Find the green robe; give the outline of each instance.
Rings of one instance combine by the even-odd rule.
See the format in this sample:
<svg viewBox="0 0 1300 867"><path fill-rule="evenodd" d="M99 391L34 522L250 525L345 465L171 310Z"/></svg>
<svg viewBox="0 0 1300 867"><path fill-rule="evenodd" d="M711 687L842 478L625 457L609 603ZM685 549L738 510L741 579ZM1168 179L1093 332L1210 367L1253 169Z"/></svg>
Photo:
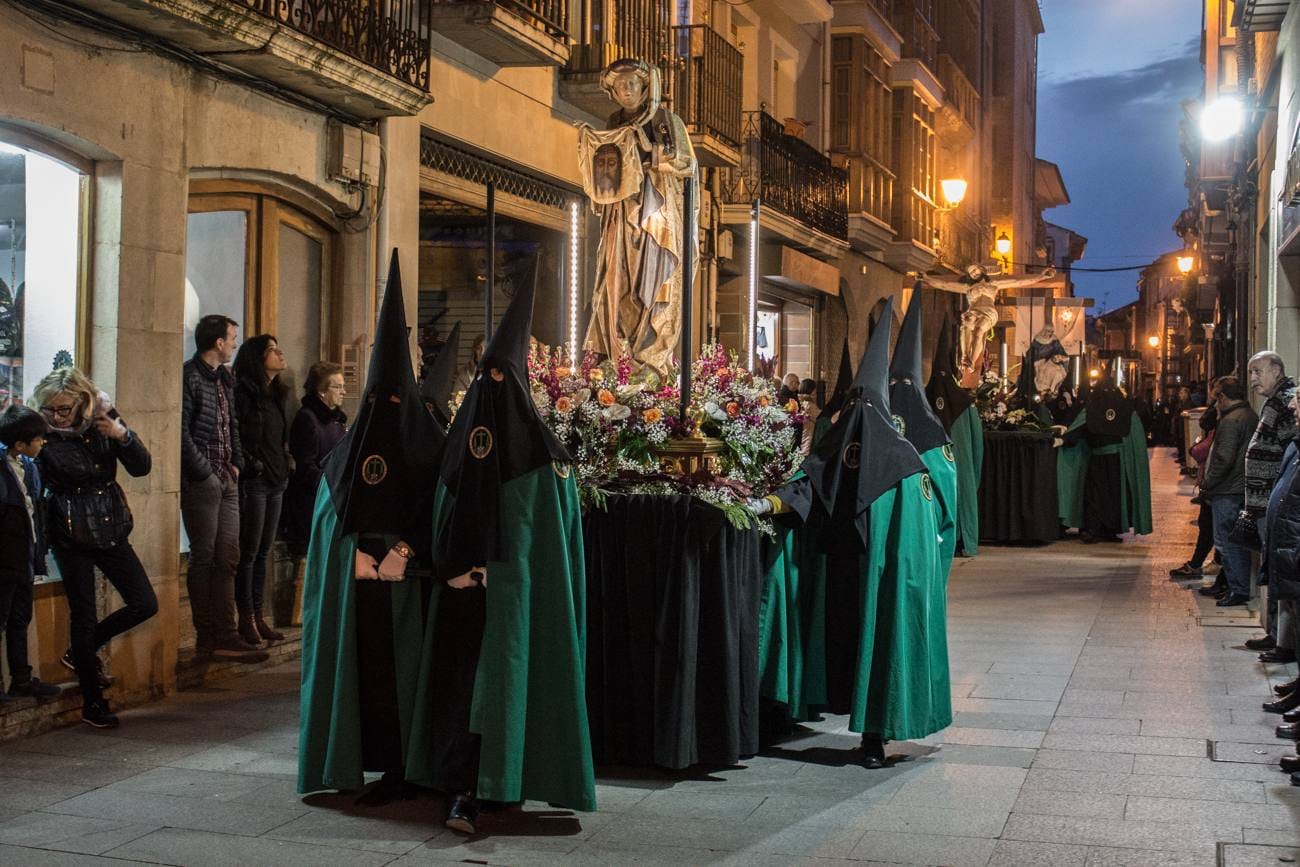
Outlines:
<svg viewBox="0 0 1300 867"><path fill-rule="evenodd" d="M1107 446L1119 453L1122 485L1121 508L1122 525L1140 535L1150 534L1153 530L1151 508L1150 479L1145 434L1140 420L1135 412L1131 417L1130 432L1118 446ZM1083 493L1088 461L1092 451L1085 441L1059 448L1057 465L1059 516L1061 523L1067 527L1078 528L1083 525ZM1082 410L1069 427L1070 432L1086 423L1086 410Z"/></svg>
<svg viewBox="0 0 1300 867"><path fill-rule="evenodd" d="M358 688L357 637L354 566L357 536L339 534L339 519L327 483L323 479L318 492L304 575L298 790L299 794L327 789L354 790L363 787L362 736ZM411 648L419 647L423 627L421 594L418 580L409 579L391 584L397 692L403 743L410 727L418 670Z"/></svg>
<svg viewBox="0 0 1300 867"><path fill-rule="evenodd" d="M890 740L921 738L949 726L952 717L946 636L945 572L941 569L935 483L924 473L906 477L875 500L868 509L869 551L856 559L860 602L861 630L856 648L828 647L826 631L827 558L819 552L818 528L778 529L778 551L767 574L762 611L760 654L761 695L785 705L796 722L811 719L828 702L827 654L851 652L855 670L849 730L875 732Z"/></svg>
<svg viewBox="0 0 1300 867"><path fill-rule="evenodd" d="M481 736L477 798L505 802L536 800L585 811L595 810L594 773L585 701L585 568L577 487L569 474L547 464L501 486L501 513L512 518L501 523L502 549L510 558L487 563L486 616L470 718L470 731ZM429 691L439 596L455 591L436 581L429 604L407 762L407 777L416 783L430 783L436 775L430 748L431 705L439 699ZM454 494L441 482L433 506L435 540L453 513Z"/></svg>
<svg viewBox="0 0 1300 867"><path fill-rule="evenodd" d="M979 528L979 511L978 492L981 478L984 447L983 427L976 407L972 405L954 422L949 434L952 442L957 474L957 504L956 537L960 542L965 555L974 556L978 551Z"/></svg>

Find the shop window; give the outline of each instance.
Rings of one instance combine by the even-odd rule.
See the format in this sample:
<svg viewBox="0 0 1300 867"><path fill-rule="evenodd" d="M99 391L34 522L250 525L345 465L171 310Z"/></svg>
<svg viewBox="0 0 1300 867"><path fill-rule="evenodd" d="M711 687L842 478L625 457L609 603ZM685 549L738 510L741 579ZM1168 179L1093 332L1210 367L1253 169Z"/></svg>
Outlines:
<svg viewBox="0 0 1300 867"><path fill-rule="evenodd" d="M36 384L55 367L84 363L84 228L89 188L86 170L24 144L12 143L0 127L0 409L15 403L29 403Z"/></svg>

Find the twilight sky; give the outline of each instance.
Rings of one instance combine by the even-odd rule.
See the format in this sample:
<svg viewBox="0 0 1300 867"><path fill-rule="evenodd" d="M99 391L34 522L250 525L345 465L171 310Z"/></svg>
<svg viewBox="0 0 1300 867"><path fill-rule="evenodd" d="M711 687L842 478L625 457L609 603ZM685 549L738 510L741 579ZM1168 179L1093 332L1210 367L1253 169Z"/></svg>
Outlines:
<svg viewBox="0 0 1300 867"><path fill-rule="evenodd" d="M1039 38L1038 156L1059 163L1072 203L1044 212L1047 221L1070 228L1090 239L1081 267L1110 267L1144 264L1181 244L1170 227L1186 203L1183 160L1178 148L1178 123L1183 113L1179 101L1200 96L1202 71L1198 59L1202 4L1196 0L1041 0L1046 32ZM1135 299L1137 271L1106 274L1076 273L1077 294L1095 298L1098 309L1113 309Z"/></svg>

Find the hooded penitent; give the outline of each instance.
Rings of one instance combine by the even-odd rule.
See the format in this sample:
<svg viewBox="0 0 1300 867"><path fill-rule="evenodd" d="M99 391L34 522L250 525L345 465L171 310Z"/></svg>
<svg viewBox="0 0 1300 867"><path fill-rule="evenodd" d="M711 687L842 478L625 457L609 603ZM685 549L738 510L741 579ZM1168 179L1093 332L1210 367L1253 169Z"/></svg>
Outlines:
<svg viewBox="0 0 1300 867"><path fill-rule="evenodd" d="M856 524L863 545L866 540L865 512L880 495L906 476L924 472L925 467L915 449L899 433L892 420L887 385L888 361L888 330L882 330L868 345L838 418L805 460L802 469L812 488L815 500L834 524ZM881 320L887 323L892 317L892 299L888 299Z"/></svg>
<svg viewBox="0 0 1300 867"><path fill-rule="evenodd" d="M595 810L594 777L585 701L585 577L579 500L567 453L537 414L528 385L527 359L534 291L532 284L519 289L487 347L450 429L433 508L434 575L448 580L476 567L486 567L486 583L460 590L439 579L432 582L407 760L408 779L437 787L459 778L453 768L464 767L465 748L448 749L449 740L474 742L472 791L481 799L510 802L532 799L584 810ZM452 614L466 594L483 593L481 621L471 630ZM477 654L470 666L450 672L445 652L450 634L458 634L456 653L474 653L464 643L477 642ZM463 722L451 718L450 706L464 708ZM464 675L473 680L467 697L460 683Z"/></svg>
<svg viewBox="0 0 1300 867"><path fill-rule="evenodd" d="M839 412L843 405L845 397L853 380L853 372L847 336L843 343L837 376L832 394L825 404L821 409L821 414L828 418Z"/></svg>
<svg viewBox="0 0 1300 867"><path fill-rule="evenodd" d="M955 541L960 543L966 556L977 554L979 530L978 492L982 475L984 440L982 423L970 392L960 387L953 375L954 356L950 340L948 323L946 318L940 330L926 393L937 417L946 430L951 443L957 478L957 504Z"/></svg>
<svg viewBox="0 0 1300 867"><path fill-rule="evenodd" d="M1116 387L1108 381L1104 381L1090 391L1085 402L1085 408L1087 412L1086 425L1090 432L1105 436L1124 437L1128 435L1134 410L1133 403Z"/></svg>
<svg viewBox="0 0 1300 867"><path fill-rule="evenodd" d="M355 557L359 548L379 560L400 538L419 551L427 547L429 507L445 436L421 401L413 373L397 255L394 251L377 327L367 381L355 423L327 459L315 507L303 581L303 644L298 791L359 789L364 783L363 771L401 772L404 736L410 721L418 662L409 649L419 646L423 624L420 580L411 577L394 583L355 579Z"/></svg>
<svg viewBox="0 0 1300 867"><path fill-rule="evenodd" d="M1152 533L1150 480L1145 431L1131 401L1110 381L1104 379L1081 397L1084 407L1070 424L1064 437L1066 444L1057 451L1058 517L1064 526L1086 529L1089 521L1084 505L1086 488L1095 482L1088 474L1095 471L1100 478L1105 471L1098 459L1104 460L1117 456L1118 472L1109 471L1118 490L1107 490L1101 498L1108 505L1118 504L1118 532L1132 531L1139 535Z"/></svg>
<svg viewBox="0 0 1300 867"><path fill-rule="evenodd" d="M449 405L457 371L457 354L461 325L458 320L444 343L433 364L427 371L421 386L421 395L426 407L440 426L445 430L451 421Z"/></svg>
<svg viewBox="0 0 1300 867"><path fill-rule="evenodd" d="M942 447L949 442L945 427L933 411L923 386L922 329L921 317L922 305L918 286L903 320L890 366L890 407L896 421L901 419L904 435L922 457L931 449Z"/></svg>

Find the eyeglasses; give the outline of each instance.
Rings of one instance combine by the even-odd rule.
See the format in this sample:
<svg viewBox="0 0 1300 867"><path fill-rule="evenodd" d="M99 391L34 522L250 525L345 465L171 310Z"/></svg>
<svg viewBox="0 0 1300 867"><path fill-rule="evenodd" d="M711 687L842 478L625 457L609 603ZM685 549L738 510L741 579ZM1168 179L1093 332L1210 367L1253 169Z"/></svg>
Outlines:
<svg viewBox="0 0 1300 867"><path fill-rule="evenodd" d="M331 384L326 386L327 390L337 391L341 391L345 390L345 384Z"/></svg>
<svg viewBox="0 0 1300 867"><path fill-rule="evenodd" d="M58 418L69 417L75 413L77 406L74 404L70 405L58 406L46 405L41 407L41 411L47 415Z"/></svg>

